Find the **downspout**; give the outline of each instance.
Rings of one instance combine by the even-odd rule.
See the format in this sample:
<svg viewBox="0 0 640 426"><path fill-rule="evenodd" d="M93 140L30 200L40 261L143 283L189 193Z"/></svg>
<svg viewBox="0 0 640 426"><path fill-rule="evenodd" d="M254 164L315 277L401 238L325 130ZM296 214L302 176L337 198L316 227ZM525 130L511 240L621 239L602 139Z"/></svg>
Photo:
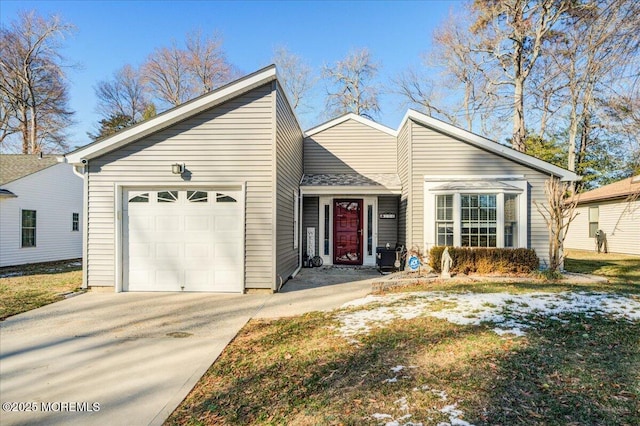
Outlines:
<svg viewBox="0 0 640 426"><path fill-rule="evenodd" d="M84 164L79 166L74 164L72 167L72 172L83 180L83 208L82 227L83 231L82 244L82 262L83 266L82 271L82 289L88 289L88 271L86 261L87 263L88 239L88 181L87 177L88 165ZM66 157L64 157L64 161L66 162Z"/></svg>
<svg viewBox="0 0 640 426"><path fill-rule="evenodd" d="M292 273L291 278L294 278L300 271L302 267L302 240L303 242L302 233L302 222L303 200L303 195L301 190L298 191L299 203L299 209L298 214L299 218L298 223L299 232L298 237L299 242L298 243L298 254L299 258L298 265L297 269ZM302 183L302 177L300 183Z"/></svg>

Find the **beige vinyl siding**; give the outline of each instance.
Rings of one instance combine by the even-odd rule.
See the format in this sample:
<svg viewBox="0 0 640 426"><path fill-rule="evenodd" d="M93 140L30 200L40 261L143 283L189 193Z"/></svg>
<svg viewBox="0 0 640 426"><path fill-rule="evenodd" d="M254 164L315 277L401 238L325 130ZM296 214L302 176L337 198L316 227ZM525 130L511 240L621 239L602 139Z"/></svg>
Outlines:
<svg viewBox="0 0 640 426"><path fill-rule="evenodd" d="M545 202L544 183L549 177L538 171L449 136L438 132L410 120L411 124L410 144L411 174L412 178L410 192L412 203L409 227L410 233L410 243L423 247L424 235L424 175L524 175L529 185L529 230L528 241L529 247L534 248L541 260L541 266L548 264L548 233L544 219L533 204L534 200L540 203Z"/></svg>
<svg viewBox="0 0 640 426"><path fill-rule="evenodd" d="M357 173L365 175L372 173L397 173L397 163L396 138L393 136L354 120L350 119L337 125L306 138L304 142L304 174L340 173Z"/></svg>
<svg viewBox="0 0 640 426"><path fill-rule="evenodd" d="M189 183L210 186L227 182L246 184L245 225L245 288L272 288L275 273L272 265L273 243L273 140L272 85L269 83L166 129L90 161L88 200L89 205L87 262L88 286L113 286L115 282L115 184L124 183L143 186L178 185L184 182L180 176L171 174L171 163L185 163Z"/></svg>
<svg viewBox="0 0 640 426"><path fill-rule="evenodd" d="M303 150L302 143L303 138L302 132L284 95L281 87L274 82L277 86L276 105L275 112L276 116L276 141L277 211L276 266L276 286L285 281L297 269L299 261L298 249L294 249L294 200L294 195L299 189L299 184L302 177Z"/></svg>
<svg viewBox="0 0 640 426"><path fill-rule="evenodd" d="M595 238L589 238L589 207L599 207L599 217L598 228L605 232L609 252L640 255L640 201L613 200L581 204L577 209L578 214L570 226L564 246L569 249L596 250Z"/></svg>
<svg viewBox="0 0 640 426"><path fill-rule="evenodd" d="M397 145L398 169L398 174L402 184L402 188L401 197L399 202L398 221L398 241L400 244L407 245L409 233L408 224L411 212L409 206L411 205L409 193L410 189L410 169L409 154L411 121L407 121L398 134Z"/></svg>
<svg viewBox="0 0 640 426"><path fill-rule="evenodd" d="M388 243L393 249L398 241L398 205L399 197L395 197L380 196L378 199L378 237L377 246L384 246ZM379 215L385 213L392 213L396 215L396 219L381 219Z"/></svg>
<svg viewBox="0 0 640 426"><path fill-rule="evenodd" d="M323 236L319 235L320 230L319 223L319 197L304 197L303 204L303 217L302 240L302 250L303 254L306 254L306 249L307 245L306 240L306 236L307 228L311 227L315 228L315 255L321 255L320 251L320 241L323 240Z"/></svg>

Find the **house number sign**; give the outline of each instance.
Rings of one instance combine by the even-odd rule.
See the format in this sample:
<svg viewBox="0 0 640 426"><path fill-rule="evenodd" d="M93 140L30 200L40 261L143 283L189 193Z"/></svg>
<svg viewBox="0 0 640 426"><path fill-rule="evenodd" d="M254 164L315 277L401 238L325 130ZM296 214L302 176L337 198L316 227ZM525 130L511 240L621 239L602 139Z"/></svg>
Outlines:
<svg viewBox="0 0 640 426"><path fill-rule="evenodd" d="M396 219L396 214L394 213L380 213L379 216L380 219Z"/></svg>

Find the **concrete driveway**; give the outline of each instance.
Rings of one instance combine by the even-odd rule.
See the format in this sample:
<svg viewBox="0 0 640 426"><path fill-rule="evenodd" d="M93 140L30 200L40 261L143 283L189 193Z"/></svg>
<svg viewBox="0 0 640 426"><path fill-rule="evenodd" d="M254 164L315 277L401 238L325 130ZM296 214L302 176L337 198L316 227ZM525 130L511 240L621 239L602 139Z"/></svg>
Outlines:
<svg viewBox="0 0 640 426"><path fill-rule="evenodd" d="M101 424L136 425L161 424L182 400L237 333L251 317L270 318L301 314L309 311L334 309L348 301L366 295L371 288L369 279L379 276L374 270L351 270L304 270L275 294L228 295L197 293L116 293L91 292L0 321L0 401L3 405L0 414L0 424L96 425Z"/></svg>

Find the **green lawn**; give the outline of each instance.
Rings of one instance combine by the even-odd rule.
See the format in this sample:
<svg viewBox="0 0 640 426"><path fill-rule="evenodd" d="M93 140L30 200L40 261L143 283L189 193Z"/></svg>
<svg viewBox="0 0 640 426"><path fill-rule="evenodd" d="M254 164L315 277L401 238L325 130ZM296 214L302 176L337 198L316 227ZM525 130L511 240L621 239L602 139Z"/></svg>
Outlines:
<svg viewBox="0 0 640 426"><path fill-rule="evenodd" d="M394 421L401 425L410 422L432 425L465 421L477 425L640 425L640 322L613 315L584 312L563 312L553 317L532 311L525 319L532 324L523 337L497 335L491 322L461 325L428 315L419 315L411 319L395 319L355 337L346 337L338 332L343 315L358 315L368 310L402 308L403 300L383 306L357 307L333 313L316 313L294 318L271 321L251 321L225 350L166 423L170 425L244 424L341 425L381 424ZM587 253L571 253L566 269L608 276L611 284L579 285L534 282L520 283L444 284L427 289L453 294L477 291L478 296L496 292L530 296L542 291L549 294L603 291L614 299L620 297L636 306L630 313L640 312L640 300L638 296L640 258L610 255L597 257ZM455 308L455 301L433 303L432 311ZM419 297L404 293L406 301ZM388 294L382 298L391 298L399 294Z"/></svg>
<svg viewBox="0 0 640 426"><path fill-rule="evenodd" d="M0 269L0 320L62 299L62 294L79 290L82 283L82 268L80 262L59 262Z"/></svg>
<svg viewBox="0 0 640 426"><path fill-rule="evenodd" d="M607 253L598 253L594 251L568 250L565 262L565 267L568 271L582 273L600 275L608 278L612 284L621 285L640 285L640 256L627 255Z"/></svg>

